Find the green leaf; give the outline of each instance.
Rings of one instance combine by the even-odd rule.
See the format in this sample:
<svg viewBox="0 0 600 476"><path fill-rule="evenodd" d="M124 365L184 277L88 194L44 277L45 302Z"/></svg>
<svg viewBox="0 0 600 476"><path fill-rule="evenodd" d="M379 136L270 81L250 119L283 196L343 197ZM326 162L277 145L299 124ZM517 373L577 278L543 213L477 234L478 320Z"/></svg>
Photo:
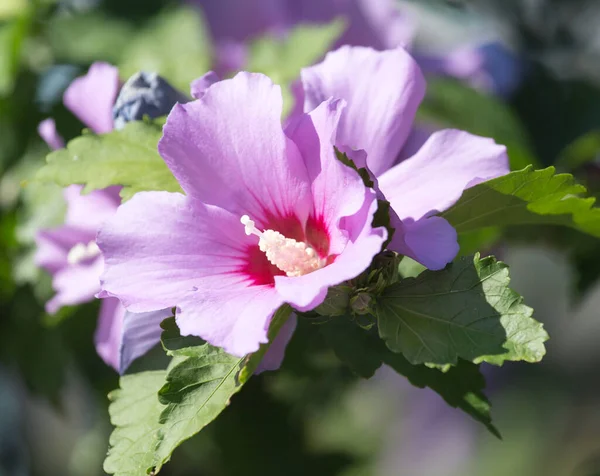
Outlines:
<svg viewBox="0 0 600 476"><path fill-rule="evenodd" d="M13 90L20 67L23 46L32 24L31 15L24 11L24 14L6 23L0 24L0 96L9 95Z"/></svg>
<svg viewBox="0 0 600 476"><path fill-rule="evenodd" d="M164 383L166 375L165 370L143 372L124 376L120 378L120 388L110 393L109 398L111 402L109 409L110 419L115 428L110 437L110 448L104 464L104 471L109 474L113 474L121 476L139 476L147 474L147 470L154 467L156 463L155 449L159 441L160 429L159 417L165 407L158 401L157 393Z"/></svg>
<svg viewBox="0 0 600 476"><path fill-rule="evenodd" d="M131 26L126 22L98 13L91 13L87 14L63 14L54 16L48 23L46 31L47 39L54 55L61 61L69 62L90 63L96 61L105 61L115 64L119 62L123 55L123 45L127 45L131 40L133 33Z"/></svg>
<svg viewBox="0 0 600 476"><path fill-rule="evenodd" d="M167 371L147 372L122 377L120 382L121 388L109 395L113 402L110 407L111 421L116 427L110 439L111 448L104 467L106 472L120 476L131 476L158 472L170 458L172 453L179 445L199 432L216 418L228 405L232 396L237 393L253 374L269 346L291 313L291 308L285 304L275 314L268 332L269 343L261 345L260 349L252 355L241 357L233 356L194 337L181 337L174 318L166 319L161 325L163 332L161 339L164 348L173 359ZM127 408L136 408L127 412Z"/></svg>
<svg viewBox="0 0 600 476"><path fill-rule="evenodd" d="M422 388L428 387L435 391L450 405L462 410L476 420L482 423L496 436L500 437L498 430L492 424L489 402L483 393L485 381L477 365L462 360L445 372L422 365L412 365L402 355L391 352L376 335L358 327L349 318L338 318L320 326L321 332L340 360L350 367L355 373L364 378L370 378L384 362L410 381L412 385Z"/></svg>
<svg viewBox="0 0 600 476"><path fill-rule="evenodd" d="M158 153L157 144L161 136L161 128L156 124L142 121L128 123L123 130L115 131L102 135L87 133L69 142L67 148L55 151L48 155L46 165L40 169L36 176L37 180L56 183L61 186L67 186L74 183L85 185L84 193L114 185L124 185L121 195L126 200L138 191L155 190L163 190L173 192L181 191L179 185Z"/></svg>
<svg viewBox="0 0 600 476"><path fill-rule="evenodd" d="M430 123L443 127L450 127L468 131L477 135L494 138L498 143L506 145L510 159L512 169L520 169L531 164L537 164L537 160L531 150L525 128L507 105L495 97L480 92L456 80L444 78L428 78L426 96L418 112L418 118L426 123Z"/></svg>
<svg viewBox="0 0 600 476"><path fill-rule="evenodd" d="M573 170L587 163L597 160L600 150L600 131L596 130L593 130L578 138L563 150L556 162L557 167L563 167Z"/></svg>
<svg viewBox="0 0 600 476"><path fill-rule="evenodd" d="M552 224L568 226L600 238L600 209L593 207L595 199L591 197L587 198L579 197L586 192L585 187L576 183L574 177L568 174L555 174L554 166L536 171L530 166L522 170L513 172L504 176L484 182L464 191L460 199L449 209L440 215L445 218L461 233L487 227L529 224Z"/></svg>
<svg viewBox="0 0 600 476"><path fill-rule="evenodd" d="M416 278L406 279L387 288L379 298L376 309L380 335L392 351L403 354L411 364L431 363L439 365L456 364L459 358L478 363L484 361L498 365L507 360L516 361L539 362L545 354L544 342L549 338L543 326L532 318L533 310L522 303L521 297L509 287L508 266L492 257L481 259L476 254L474 258L464 257L449 265L442 271L425 271Z"/></svg>
<svg viewBox="0 0 600 476"><path fill-rule="evenodd" d="M160 14L143 29L126 47L119 67L124 77L128 77L141 70L156 72L165 78L175 87L187 93L193 80L205 74L210 67L211 61L210 43L206 34L204 23L198 9L188 6L166 11Z"/></svg>
<svg viewBox="0 0 600 476"><path fill-rule="evenodd" d="M344 22L339 19L327 24L316 25L312 24L300 25L293 29L284 40L274 36L266 36L253 41L250 47L248 63L246 69L250 71L263 73L270 77L274 83L282 85L282 91L284 95L284 116L292 109L294 99L289 88L290 83L298 78L302 68L312 65L322 57L331 47L344 30L345 26Z"/></svg>

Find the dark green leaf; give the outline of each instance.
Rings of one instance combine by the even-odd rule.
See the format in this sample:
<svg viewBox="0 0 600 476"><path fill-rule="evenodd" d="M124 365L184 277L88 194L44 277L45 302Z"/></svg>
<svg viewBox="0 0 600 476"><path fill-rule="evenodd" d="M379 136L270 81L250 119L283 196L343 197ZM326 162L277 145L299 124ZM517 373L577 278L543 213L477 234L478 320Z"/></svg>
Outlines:
<svg viewBox="0 0 600 476"><path fill-rule="evenodd" d="M600 131L595 130L590 132L589 132L580 137L563 150L555 164L559 167L564 167L568 169L575 169L589 162L597 160L600 153Z"/></svg>
<svg viewBox="0 0 600 476"><path fill-rule="evenodd" d="M524 169L477 185L465 191L459 201L441 215L449 221L460 233L487 227L529 224L552 224L568 226L600 238L600 209L593 207L596 199L579 197L587 191L582 185L577 184L570 174L555 174L555 168L551 167L541 170L534 170L531 166Z"/></svg>
<svg viewBox="0 0 600 476"><path fill-rule="evenodd" d="M532 309L523 304L521 297L509 287L508 266L492 257L481 259L476 255L474 259L467 257L461 258L441 271L425 271L416 278L405 279L387 288L380 297L377 304L377 314L380 335L392 351L401 353L413 364L429 363L441 365L456 364L459 358L476 362L486 361L500 366L505 360L539 362L545 353L544 343L548 338L543 326L532 318Z"/></svg>
<svg viewBox="0 0 600 476"><path fill-rule="evenodd" d="M485 381L477 365L462 360L445 372L422 365L412 365L401 355L391 352L376 335L358 327L347 318L340 317L320 326L322 333L340 360L350 367L355 373L364 378L370 378L384 362L401 375L405 376L412 384L420 388L430 388L439 394L451 406L459 408L484 425L495 435L499 437L498 431L491 422L490 405L483 392Z"/></svg>
<svg viewBox="0 0 600 476"><path fill-rule="evenodd" d="M157 151L157 143L161 136L161 128L155 124L141 121L128 123L123 130L115 131L102 135L87 133L69 142L67 148L55 151L48 155L46 165L39 170L36 179L41 181L54 182L61 186L67 186L74 183L85 185L83 193L98 189L102 189L112 185L124 185L121 195L124 199L129 199L135 192L149 190L163 190L173 192L181 191L180 187Z"/></svg>

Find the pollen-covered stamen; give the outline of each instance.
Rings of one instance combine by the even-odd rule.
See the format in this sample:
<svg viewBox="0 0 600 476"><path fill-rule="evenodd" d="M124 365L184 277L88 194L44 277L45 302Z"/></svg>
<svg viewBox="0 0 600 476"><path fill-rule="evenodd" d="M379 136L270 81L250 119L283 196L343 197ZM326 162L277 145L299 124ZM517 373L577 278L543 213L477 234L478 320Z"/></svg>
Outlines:
<svg viewBox="0 0 600 476"><path fill-rule="evenodd" d="M262 232L256 228L255 223L249 216L243 215L240 221L245 227L245 233L249 235L253 234L259 237L259 249L265 253L268 260L279 269L285 272L287 276L292 277L301 276L321 268L325 265L326 260L320 258L316 252L310 245L286 237L280 233L274 230L268 229Z"/></svg>
<svg viewBox="0 0 600 476"><path fill-rule="evenodd" d="M86 260L94 258L100 255L101 251L95 241L90 241L87 245L84 243L79 243L72 247L69 252L67 256L67 260L70 265L75 265L80 263Z"/></svg>

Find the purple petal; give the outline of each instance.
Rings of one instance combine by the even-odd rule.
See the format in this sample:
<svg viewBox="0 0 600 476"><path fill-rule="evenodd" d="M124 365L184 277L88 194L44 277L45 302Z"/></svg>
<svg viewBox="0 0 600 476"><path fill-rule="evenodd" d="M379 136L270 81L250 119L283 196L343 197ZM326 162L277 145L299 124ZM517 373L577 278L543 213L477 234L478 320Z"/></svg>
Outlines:
<svg viewBox="0 0 600 476"><path fill-rule="evenodd" d="M152 312L140 313L125 312L123 319L123 325L121 339L121 344L119 350L119 366L117 369L122 375L132 362L143 355L160 342L162 330L160 325L163 320L173 315L172 308L168 308Z"/></svg>
<svg viewBox="0 0 600 476"><path fill-rule="evenodd" d="M160 342L162 330L159 324L165 319L173 315L170 308L152 312L142 313L133 313L126 311L117 298L107 298L102 300L98 324L95 335L95 343L97 351L106 364L111 366L122 375L134 360L143 355Z"/></svg>
<svg viewBox="0 0 600 476"><path fill-rule="evenodd" d="M483 138L459 130L445 130L434 133L414 156L400 163L379 177L379 185L394 210L403 221L408 218L417 221L421 218L446 210L458 200L464 190L480 182L509 173L508 159L505 147L497 144L491 139Z"/></svg>
<svg viewBox="0 0 600 476"><path fill-rule="evenodd" d="M49 118L41 122L38 126L38 133L51 149L55 149L53 150L64 148L65 144L63 139L58 133L56 128L56 124L54 120Z"/></svg>
<svg viewBox="0 0 600 476"><path fill-rule="evenodd" d="M283 300L272 286L244 286L239 284L220 289L199 289L178 302L176 320L182 335L193 335L200 336L212 345L224 348L230 354L241 356L257 351L260 344L268 342L267 333L273 314L283 304Z"/></svg>
<svg viewBox="0 0 600 476"><path fill-rule="evenodd" d="M87 126L98 134L107 133L113 129L112 109L118 93L119 85L118 69L106 63L97 62L92 65L87 74L74 80L66 91L63 98L65 106Z"/></svg>
<svg viewBox="0 0 600 476"><path fill-rule="evenodd" d="M57 228L40 230L36 235L35 239L37 248L34 258L35 264L39 267L43 268L53 275L60 269L67 266L67 256L72 247L80 243L88 243L94 240L95 236L95 232L91 232L80 228L68 226L64 226Z"/></svg>
<svg viewBox="0 0 600 476"><path fill-rule="evenodd" d="M254 374L259 374L265 371L273 371L279 369L284 359L286 348L297 326L297 316L293 312L281 328L262 359Z"/></svg>
<svg viewBox="0 0 600 476"><path fill-rule="evenodd" d="M309 113L301 116L286 130L286 134L295 142L305 162L309 177L312 183L313 209L312 214L323 222L330 234L330 254L338 254L342 252L348 239L345 231L338 230L338 222L341 217L352 215L360 210L365 201L364 192L365 187L361 178L354 170L344 165L337 159L334 149L334 141L340 117L344 106L343 102L328 100Z"/></svg>
<svg viewBox="0 0 600 476"><path fill-rule="evenodd" d="M102 280L104 293L100 296L112 295L119 297L128 310L134 312L145 312L168 308L180 304L180 299L196 289L217 289L226 288L228 293L235 294L235 286L246 286L245 277L238 272L246 257L245 250L250 238L246 236L238 217L224 210L207 205L182 195L163 192L141 192L119 207L116 213L100 230L97 241L104 255L106 267Z"/></svg>
<svg viewBox="0 0 600 476"><path fill-rule="evenodd" d="M107 298L102 300L94 340L97 352L106 364L119 371L121 340L123 329L123 319L126 311L117 298Z"/></svg>
<svg viewBox="0 0 600 476"><path fill-rule="evenodd" d="M284 135L281 125L282 100L280 87L274 85L266 76L260 74L240 73L232 79L222 81L211 86L202 98L187 104L175 106L168 118L163 137L159 143L159 152L187 194L204 202L222 207L238 215L248 214L261 226L267 222L267 215L283 217L294 215L302 220L307 214L310 207L310 189L305 166L295 144Z"/></svg>
<svg viewBox="0 0 600 476"><path fill-rule="evenodd" d="M219 81L219 77L214 71L210 71L201 77L195 80L191 84L191 96L195 99L199 99L203 97L207 89L213 84Z"/></svg>
<svg viewBox="0 0 600 476"><path fill-rule="evenodd" d="M64 196L67 203L67 211L65 219L65 224L70 226L88 230L95 235L97 231L106 220L113 216L120 203L119 191L121 187L114 186L101 190L96 190L84 195L81 194L82 186L78 185L72 185L64 189Z"/></svg>
<svg viewBox="0 0 600 476"><path fill-rule="evenodd" d="M328 288L358 276L362 272L370 265L373 257L381 251L383 244L387 238L387 231L383 228L371 228L372 217L378 208L375 194L371 189L364 189L364 202L360 211L353 216L342 218L340 226L347 231L349 240L341 254L337 256L334 262L321 269L299 277L275 276L275 287L280 295L297 310L302 311L310 310L322 303L326 296Z"/></svg>
<svg viewBox="0 0 600 476"><path fill-rule="evenodd" d="M323 62L302 71L302 80L305 91L305 111L311 110L329 97L345 99L348 105L342 116L336 140L337 145L366 150L368 156L368 166L377 175L388 169L396 159L411 130L416 111L424 95L425 81L416 63L408 53L401 48L380 52L367 48L342 47L338 50L328 54Z"/></svg>
<svg viewBox="0 0 600 476"><path fill-rule="evenodd" d="M409 219L402 222L393 222L395 233L388 248L399 253L410 257L431 270L437 270L442 269L455 258L459 250L456 231L445 219L435 216L422 218L415 222Z"/></svg>
<svg viewBox="0 0 600 476"><path fill-rule="evenodd" d="M100 289L100 284L99 277L101 274L104 266L102 257L100 256L90 263L85 263L77 265L71 265L57 271L53 278L52 284L56 294L51 300L46 303L46 311L51 314L55 313L59 309L64 306L81 304L92 300Z"/></svg>

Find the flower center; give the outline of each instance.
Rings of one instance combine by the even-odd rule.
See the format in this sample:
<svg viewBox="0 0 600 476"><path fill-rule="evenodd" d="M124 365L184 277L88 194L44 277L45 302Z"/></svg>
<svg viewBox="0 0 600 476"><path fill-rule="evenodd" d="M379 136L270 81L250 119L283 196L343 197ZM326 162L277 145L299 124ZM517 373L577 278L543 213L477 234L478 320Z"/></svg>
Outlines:
<svg viewBox="0 0 600 476"><path fill-rule="evenodd" d="M72 247L69 252L67 256L67 260L70 265L76 265L84 261L97 257L101 252L95 241L90 241L87 245L83 243L79 243Z"/></svg>
<svg viewBox="0 0 600 476"><path fill-rule="evenodd" d="M275 266L284 272L290 277L294 277L301 276L322 268L326 264L326 260L320 258L317 252L309 245L304 242L300 242L286 237L280 233L274 230L268 229L262 232L257 229L253 220L245 214L240 221L245 227L245 231L246 235L255 235L259 237L259 249L266 254L267 259Z"/></svg>

